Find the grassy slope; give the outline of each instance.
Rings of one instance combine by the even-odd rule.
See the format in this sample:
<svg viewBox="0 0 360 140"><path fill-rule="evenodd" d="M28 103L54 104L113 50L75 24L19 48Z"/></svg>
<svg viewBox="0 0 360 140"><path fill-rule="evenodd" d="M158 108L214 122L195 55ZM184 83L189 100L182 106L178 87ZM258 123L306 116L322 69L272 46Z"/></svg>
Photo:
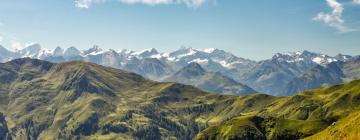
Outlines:
<svg viewBox="0 0 360 140"><path fill-rule="evenodd" d="M138 138L169 139L167 138L190 139L205 127L218 124L244 112L255 112L275 99L275 97L260 94L243 97L215 95L202 91L190 86L172 83L159 83L147 80L137 75L120 70L82 62L72 62L57 64L53 64L43 61L27 59L20 59L5 64L1 68L3 74L0 93L2 97L0 102L1 110L5 115L7 125L11 131L10 135L15 139L49 139L77 137L83 139ZM5 71L10 71L14 77L9 76ZM264 100L258 102L255 100Z"/></svg>
<svg viewBox="0 0 360 140"><path fill-rule="evenodd" d="M328 133L325 128L340 120L335 126L334 130L341 129L346 126L349 130L355 125L346 125L344 126L342 122L347 122L347 116L358 116L350 113L359 111L360 103L360 81L354 81L346 84L327 87L302 93L291 97L285 97L276 99L276 100L263 108L259 113L251 114L244 114L240 117L244 121L238 121L239 117L216 126L210 127L204 131L197 135L197 139L224 138L232 137L233 138L253 139L255 137L244 137L246 131L237 131L238 128L248 127L250 122L257 125L250 125L253 129L262 130L257 136L265 135L267 139L277 139L281 138L290 139L295 139L307 137L317 133L325 129L325 132L320 132L315 139L322 138L323 136L336 137L340 134ZM347 135L356 136L357 128L352 131L348 131ZM253 119L255 118L262 118L260 119ZM228 133L230 132L237 132L235 133Z"/></svg>
<svg viewBox="0 0 360 140"><path fill-rule="evenodd" d="M312 136L305 138L305 140L336 140L343 139L356 140L360 138L360 112L355 112L333 124L323 131Z"/></svg>
<svg viewBox="0 0 360 140"><path fill-rule="evenodd" d="M255 94L241 97L210 94L190 86L172 83L159 83L147 80L137 75L120 70L82 62L73 62L58 64L53 64L43 61L27 59L22 59L0 65L0 110L6 118L6 122L2 121L0 129L7 127L11 130L8 134L15 139L53 139L62 138L67 139L71 138L90 139L171 139L190 139L200 131L197 139L214 138L257 138L261 139L284 138L303 138L324 130L328 126L359 110L360 98L360 81L355 81L342 85L333 86L306 92L290 97L277 97L261 94Z"/></svg>

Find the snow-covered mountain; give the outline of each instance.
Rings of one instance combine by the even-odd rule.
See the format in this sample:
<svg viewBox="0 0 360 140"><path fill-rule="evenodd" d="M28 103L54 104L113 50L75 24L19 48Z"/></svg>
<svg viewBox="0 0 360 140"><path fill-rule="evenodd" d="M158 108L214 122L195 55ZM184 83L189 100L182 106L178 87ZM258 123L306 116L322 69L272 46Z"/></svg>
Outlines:
<svg viewBox="0 0 360 140"><path fill-rule="evenodd" d="M21 57L28 57L32 58L43 59L44 57L51 56L53 54L53 50L48 49L44 48L41 47L40 44L36 43L33 43L29 44L24 48L20 50L15 51L15 53L16 53Z"/></svg>
<svg viewBox="0 0 360 140"><path fill-rule="evenodd" d="M350 60L350 56L346 56L347 59L336 59L336 57L332 57L327 55L305 51L300 52L280 53L275 54L272 58L267 60L261 61L254 67L248 72L241 76L239 80L250 86L256 90L261 92L274 94L275 95L281 94L284 89L288 83L298 76L317 66L321 66L322 67L333 62L340 61L345 61Z"/></svg>
<svg viewBox="0 0 360 140"><path fill-rule="evenodd" d="M64 49L58 46L54 49L47 49L40 46L40 44L33 43L20 50L10 51L3 47L0 48L0 61L5 62L17 58L27 57L41 59L56 62L60 62L76 60L82 60L113 67L127 69L154 80L158 80L164 76L182 68L190 63L194 62L198 63L208 71L215 72L229 73L227 71L234 70L240 73L245 71L254 66L257 63L254 61L238 57L230 53L215 48L203 49L196 49L189 47L181 47L180 49L170 52L164 53L160 53L154 48L139 51L123 50L105 50L96 45L89 49L85 50L80 50L74 46Z"/></svg>
<svg viewBox="0 0 360 140"><path fill-rule="evenodd" d="M58 47L54 49L46 49L36 43L28 44L25 48L19 50L11 51L0 45L0 62L5 62L17 58L27 57L45 60L55 62L61 62L77 60L82 60L106 66L124 69L141 75L150 79L159 81L173 74L191 63L198 63L202 68L208 72L216 72L235 80L240 83L243 83L260 92L267 93L275 95L281 93L294 78L298 77L313 68L318 66L323 67L333 62L344 62L352 60L352 56L340 54L334 57L323 54L315 53L307 51L284 53L276 53L272 58L258 62L236 56L231 53L215 48L201 49L197 49L189 47L182 47L176 50L169 52L160 52L154 48L139 51L103 49L96 45L87 50L81 50L75 47L64 48Z"/></svg>
<svg viewBox="0 0 360 140"><path fill-rule="evenodd" d="M168 53L160 53L150 56L150 57L159 59L160 60L166 63L172 64L175 68L175 69L179 69L189 64L190 63L194 62L199 64L208 71L215 72L225 72L232 69L237 69L245 71L252 67L256 64L256 62L251 60L238 57L230 53L226 52L225 51L213 48L203 49L202 50L189 47L181 47L181 48L172 52Z"/></svg>
<svg viewBox="0 0 360 140"><path fill-rule="evenodd" d="M334 57L333 57L326 55L317 53L313 53L308 51L302 51L304 52L297 51L299 52L295 52L285 53L283 54L279 53L275 54L272 59L274 59L280 62L283 61L285 61L289 63L297 63L301 62L308 63L315 63L320 65L324 65L328 64L332 62L339 61Z"/></svg>

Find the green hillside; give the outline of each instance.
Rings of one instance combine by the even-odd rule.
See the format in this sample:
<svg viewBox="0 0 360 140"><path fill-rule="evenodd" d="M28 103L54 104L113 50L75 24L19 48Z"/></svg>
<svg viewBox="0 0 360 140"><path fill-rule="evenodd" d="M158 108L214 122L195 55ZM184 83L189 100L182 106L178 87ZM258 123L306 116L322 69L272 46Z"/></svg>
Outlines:
<svg viewBox="0 0 360 140"><path fill-rule="evenodd" d="M73 62L54 64L44 61L28 59L19 59L0 65L0 111L6 119L1 120L0 129L9 130L8 132L3 131L2 138L9 137L16 139L67 139L71 138L88 139L109 139L113 138L126 139L191 139L200 131L211 125L217 124L245 112L255 111L274 100L274 97L266 95L255 95L244 97L226 96L210 94L193 87L174 83L160 83L147 80L135 74L120 70L84 62ZM247 104L254 104L252 100L267 99L250 106Z"/></svg>
<svg viewBox="0 0 360 140"><path fill-rule="evenodd" d="M360 81L355 81L345 84L328 87L306 92L290 97L278 97L262 94L253 94L245 96L236 96L212 94L187 85L172 83L161 83L148 80L138 75L121 70L78 61L65 63L55 64L44 61L29 59L18 59L0 65L0 139L27 139L31 140L38 139L42 140L57 139L180 139L266 139L295 139L307 137L317 139L326 136L333 136L344 135L355 138L356 134L355 123L347 123L357 118L349 116L357 116L360 104Z"/></svg>
<svg viewBox="0 0 360 140"><path fill-rule="evenodd" d="M272 103L265 107L255 114L244 114L238 117L232 119L221 124L210 127L197 135L196 139L297 139L309 137L315 139L324 139L331 138L335 139L340 136L353 138L359 136L357 123L349 123L352 121L359 121L358 113L353 113L360 111L360 81L354 81L346 84L333 86L305 92L291 97L287 97L279 98Z"/></svg>

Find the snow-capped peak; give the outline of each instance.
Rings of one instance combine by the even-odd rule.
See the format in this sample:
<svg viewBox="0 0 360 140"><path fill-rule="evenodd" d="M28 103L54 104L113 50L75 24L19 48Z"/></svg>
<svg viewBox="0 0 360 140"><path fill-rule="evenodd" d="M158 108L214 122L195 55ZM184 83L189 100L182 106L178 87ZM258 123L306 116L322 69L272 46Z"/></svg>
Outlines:
<svg viewBox="0 0 360 140"><path fill-rule="evenodd" d="M215 48L206 48L202 50L203 52L208 53L212 53L218 49Z"/></svg>
<svg viewBox="0 0 360 140"><path fill-rule="evenodd" d="M96 45L93 46L93 47L85 51L84 50L84 55L96 55L104 53L104 50L98 46Z"/></svg>
<svg viewBox="0 0 360 140"><path fill-rule="evenodd" d="M31 44L27 44L26 47L22 49L17 51L21 56L22 57L27 57L40 59L41 58L52 54L52 50L50 49L43 48L39 45L41 44L35 43L29 43Z"/></svg>
<svg viewBox="0 0 360 140"><path fill-rule="evenodd" d="M317 64L324 65L325 65L338 60L333 57L331 57L327 55L316 53L315 53L308 51L304 50L306 51L289 52L284 54L280 53L276 53L273 57L272 59L275 60L281 61L285 61L289 63L293 63L302 62L310 63L313 62Z"/></svg>
<svg viewBox="0 0 360 140"><path fill-rule="evenodd" d="M198 50L194 49L191 47L181 46L180 49L177 50L168 54L170 55L168 56L172 57L179 58L187 56L193 55L198 52L199 52Z"/></svg>
<svg viewBox="0 0 360 140"><path fill-rule="evenodd" d="M151 49L146 49L141 51L135 52L132 53L133 56L141 58L148 58L158 54L160 53L154 48L149 48Z"/></svg>
<svg viewBox="0 0 360 140"><path fill-rule="evenodd" d="M70 57L81 56L82 54L82 52L75 47L73 46L68 48L67 48L64 53L65 58L66 57Z"/></svg>

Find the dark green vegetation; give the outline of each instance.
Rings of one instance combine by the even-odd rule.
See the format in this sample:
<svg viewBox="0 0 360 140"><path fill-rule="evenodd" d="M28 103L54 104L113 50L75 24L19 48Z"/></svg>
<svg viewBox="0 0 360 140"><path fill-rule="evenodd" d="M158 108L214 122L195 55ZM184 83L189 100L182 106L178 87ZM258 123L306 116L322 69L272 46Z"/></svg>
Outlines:
<svg viewBox="0 0 360 140"><path fill-rule="evenodd" d="M290 97L277 97L261 94L253 94L245 96L235 96L211 94L190 86L173 83L160 83L144 79L139 75L116 69L78 61L65 63L55 64L44 61L29 59L18 59L0 65L0 139L120 139L191 139L195 137L199 139L209 139L214 138L223 139L230 138L259 139L302 138L310 136L319 136L338 133L329 133L338 129L353 128L352 124L347 123L346 119L356 119L360 117L352 118L346 117L358 111L360 104L360 81L354 81L347 84L334 86L306 92Z"/></svg>

